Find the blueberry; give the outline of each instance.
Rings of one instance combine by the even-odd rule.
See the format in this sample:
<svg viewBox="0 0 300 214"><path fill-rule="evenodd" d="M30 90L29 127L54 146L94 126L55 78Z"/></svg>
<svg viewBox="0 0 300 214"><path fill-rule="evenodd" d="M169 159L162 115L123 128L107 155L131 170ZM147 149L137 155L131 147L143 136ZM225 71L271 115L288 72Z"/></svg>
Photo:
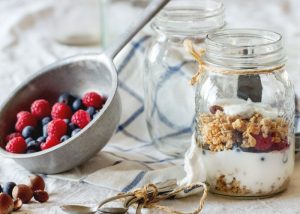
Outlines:
<svg viewBox="0 0 300 214"><path fill-rule="evenodd" d="M60 103L64 103L68 105L71 105L74 101L76 98L72 95L68 93L64 93L60 95L58 101Z"/></svg>
<svg viewBox="0 0 300 214"><path fill-rule="evenodd" d="M8 182L4 184L3 188L3 192L11 196L12 198L12 192L13 188L17 185L13 182Z"/></svg>
<svg viewBox="0 0 300 214"><path fill-rule="evenodd" d="M210 150L209 145L210 144L202 144L203 151L204 150Z"/></svg>
<svg viewBox="0 0 300 214"><path fill-rule="evenodd" d="M237 147L235 150L237 152L241 152L241 149Z"/></svg>
<svg viewBox="0 0 300 214"><path fill-rule="evenodd" d="M67 135L65 135L61 137L60 142L62 142L67 141L70 137Z"/></svg>
<svg viewBox="0 0 300 214"><path fill-rule="evenodd" d="M27 146L27 150L41 151L39 150L41 150L40 146L41 142L36 141L32 141L28 143Z"/></svg>
<svg viewBox="0 0 300 214"><path fill-rule="evenodd" d="M43 126L43 137L47 138L48 134L47 129L47 124Z"/></svg>
<svg viewBox="0 0 300 214"><path fill-rule="evenodd" d="M97 112L93 115L92 119L95 119L97 116L99 112Z"/></svg>
<svg viewBox="0 0 300 214"><path fill-rule="evenodd" d="M86 111L86 113L87 111L92 119L94 114L95 116L96 111L97 110L93 107L88 107Z"/></svg>
<svg viewBox="0 0 300 214"><path fill-rule="evenodd" d="M27 144L32 141L33 141L33 138L29 137L28 139L27 137L25 141L26 143Z"/></svg>
<svg viewBox="0 0 300 214"><path fill-rule="evenodd" d="M30 137L34 135L34 128L31 126L27 126L23 129L22 134L22 135L25 139Z"/></svg>
<svg viewBox="0 0 300 214"><path fill-rule="evenodd" d="M234 130L233 133L233 140L235 143L237 147L241 147L240 146L243 142L243 133L236 130Z"/></svg>
<svg viewBox="0 0 300 214"><path fill-rule="evenodd" d="M68 119L63 119L66 124L69 124L70 122L70 120Z"/></svg>
<svg viewBox="0 0 300 214"><path fill-rule="evenodd" d="M73 130L71 135L72 137L77 134L77 133L81 131L82 130L78 128L74 130Z"/></svg>
<svg viewBox="0 0 300 214"><path fill-rule="evenodd" d="M4 192L3 191L3 189L1 185L0 186L0 193Z"/></svg>
<svg viewBox="0 0 300 214"><path fill-rule="evenodd" d="M40 136L42 137L38 137L36 141L40 142L41 143L45 142L46 141L46 137Z"/></svg>
<svg viewBox="0 0 300 214"><path fill-rule="evenodd" d="M72 106L72 110L75 112L78 110L83 108L82 101L81 99L77 99L73 102Z"/></svg>
<svg viewBox="0 0 300 214"><path fill-rule="evenodd" d="M75 124L71 123L69 123L68 126L68 132L71 134L73 130L77 129L78 128Z"/></svg>
<svg viewBox="0 0 300 214"><path fill-rule="evenodd" d="M265 158L263 157L261 157L261 161L265 161Z"/></svg>
<svg viewBox="0 0 300 214"><path fill-rule="evenodd" d="M42 124L43 126L47 124L51 121L51 118L49 117L44 117L42 120Z"/></svg>

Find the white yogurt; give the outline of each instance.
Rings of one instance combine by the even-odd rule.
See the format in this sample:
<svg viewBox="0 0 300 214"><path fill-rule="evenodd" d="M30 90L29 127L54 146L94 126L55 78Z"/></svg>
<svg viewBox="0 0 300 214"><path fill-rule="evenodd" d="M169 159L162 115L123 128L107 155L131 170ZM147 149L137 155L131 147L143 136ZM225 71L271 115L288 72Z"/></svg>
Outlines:
<svg viewBox="0 0 300 214"><path fill-rule="evenodd" d="M214 152L207 150L203 150L197 146L193 137L191 146L185 157L184 168L186 172L186 177L178 183L181 185L186 185L198 181L202 182L206 180L214 188L216 181L220 176L224 175L226 182L230 183L234 177L239 182L241 187L245 186L247 190L251 190L251 194L258 194L260 192L267 194L280 189L285 182L292 174L294 166L294 152L292 148L293 144L292 142L289 148L283 151L276 151L265 153L253 153L234 150L229 150L218 152Z"/></svg>
<svg viewBox="0 0 300 214"><path fill-rule="evenodd" d="M214 105L218 105L222 106L226 115L233 116L239 115L243 118L249 118L256 112L261 113L265 118L269 118L273 119L277 118L279 114L278 109L272 107L266 104L252 102L249 98L247 101L240 99L224 99L222 100L217 101L219 102L212 104Z"/></svg>
<svg viewBox="0 0 300 214"><path fill-rule="evenodd" d="M206 180L206 172L203 159L202 152L202 148L198 147L195 142L195 141L196 140L192 140L191 146L190 148L185 155L184 164L184 169L186 173L186 176L178 183L180 186L184 186L199 182L205 182ZM194 134L192 138L193 139L194 139Z"/></svg>
<svg viewBox="0 0 300 214"><path fill-rule="evenodd" d="M252 194L256 194L260 192L267 193L280 189L282 186L291 175L294 167L294 153L292 149L288 149L284 151L275 151L267 153L252 153L233 150L218 152L205 151L205 153L202 157L206 169L207 177L207 181L213 186L215 185L216 181L220 176L225 175L225 179L227 183L230 183L234 177L239 181L241 187L245 186Z"/></svg>

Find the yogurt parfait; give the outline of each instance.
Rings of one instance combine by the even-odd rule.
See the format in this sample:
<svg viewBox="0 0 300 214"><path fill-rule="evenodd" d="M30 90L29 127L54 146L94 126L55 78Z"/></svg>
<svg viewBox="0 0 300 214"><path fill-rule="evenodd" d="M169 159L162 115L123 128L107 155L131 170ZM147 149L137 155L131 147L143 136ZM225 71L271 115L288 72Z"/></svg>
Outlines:
<svg viewBox="0 0 300 214"><path fill-rule="evenodd" d="M197 181L206 181L210 186L211 192L228 196L252 198L267 197L283 191L287 188L294 166L294 140L295 94L285 66L286 58L281 35L272 31L252 29L226 29L208 35L205 41L205 50L197 51L189 41L185 42L185 47L195 58L199 64L199 68L191 80L192 84L196 85L195 101L196 109L196 127L192 145L185 158L185 164L186 176L181 183L185 184Z"/></svg>
<svg viewBox="0 0 300 214"><path fill-rule="evenodd" d="M204 163L206 172L206 180L211 186L211 191L216 193L235 196L258 196L262 197L280 192L286 189L290 177L293 171L294 163L294 146L293 137L289 135L289 122L284 118L278 115L277 110L267 105L244 101L232 102L219 102L211 106L209 113L200 114L197 120L197 130L199 133L196 143L202 150L202 159Z"/></svg>

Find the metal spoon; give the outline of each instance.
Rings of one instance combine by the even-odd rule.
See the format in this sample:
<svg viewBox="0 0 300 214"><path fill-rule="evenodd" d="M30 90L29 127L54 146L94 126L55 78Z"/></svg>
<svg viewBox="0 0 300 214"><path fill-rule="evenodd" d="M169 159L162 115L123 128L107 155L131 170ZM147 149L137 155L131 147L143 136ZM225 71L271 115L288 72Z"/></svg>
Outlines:
<svg viewBox="0 0 300 214"><path fill-rule="evenodd" d="M96 212L97 211L97 207L91 207L80 205L64 205L59 207L65 212L71 214L91 214Z"/></svg>
<svg viewBox="0 0 300 214"><path fill-rule="evenodd" d="M128 210L128 208L124 208L118 207L120 208L109 207L104 208L98 209L97 214L109 214L107 213L114 214L126 214Z"/></svg>
<svg viewBox="0 0 300 214"><path fill-rule="evenodd" d="M120 207L102 208L98 208L100 207L104 204L118 199L132 196L133 194L129 193L131 194L119 195L115 196L105 200L101 202L98 206L92 207L81 205L64 205L60 206L61 209L66 212L70 214L80 214L99 213L106 213L119 214L123 214L127 213L128 208L124 207L125 208Z"/></svg>
<svg viewBox="0 0 300 214"><path fill-rule="evenodd" d="M130 206L138 201L139 199L135 197L136 196L132 193L128 193L126 194L118 195L107 199L103 201L96 207L91 207L80 205L64 205L60 207L62 210L70 214L77 214L81 213L81 214L95 213L97 212L99 214L103 213L120 214L125 214L127 213ZM171 179L173 180L168 180L164 182L158 183L156 185L160 194L165 194L171 191L177 186L176 181L177 180ZM121 198L125 198L125 200L123 204L123 207L101 207L105 204ZM138 206L137 213L141 212L142 207ZM151 191L148 193L151 194Z"/></svg>
<svg viewBox="0 0 300 214"><path fill-rule="evenodd" d="M124 208L120 207L117 208L111 207L102 208L97 210L97 207L91 207L80 205L64 205L60 207L64 212L71 214L92 214L96 213L96 212L100 214L104 213L117 214L126 214L128 210L128 208Z"/></svg>

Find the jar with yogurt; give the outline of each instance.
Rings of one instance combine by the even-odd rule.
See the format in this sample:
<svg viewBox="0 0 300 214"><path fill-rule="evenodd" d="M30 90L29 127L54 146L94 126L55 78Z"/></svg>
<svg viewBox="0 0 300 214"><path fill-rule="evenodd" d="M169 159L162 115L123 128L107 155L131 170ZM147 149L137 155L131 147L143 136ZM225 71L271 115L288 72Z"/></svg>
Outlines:
<svg viewBox="0 0 300 214"><path fill-rule="evenodd" d="M206 180L210 185L210 190L215 193L227 196L246 197L267 197L283 191L287 188L294 166L294 91L285 67L286 59L284 52L281 35L271 31L251 29L229 29L208 35L205 44L205 53L198 60L200 64L199 71L195 77L197 82L196 95L196 129L195 140L200 158L203 162L206 175Z"/></svg>

